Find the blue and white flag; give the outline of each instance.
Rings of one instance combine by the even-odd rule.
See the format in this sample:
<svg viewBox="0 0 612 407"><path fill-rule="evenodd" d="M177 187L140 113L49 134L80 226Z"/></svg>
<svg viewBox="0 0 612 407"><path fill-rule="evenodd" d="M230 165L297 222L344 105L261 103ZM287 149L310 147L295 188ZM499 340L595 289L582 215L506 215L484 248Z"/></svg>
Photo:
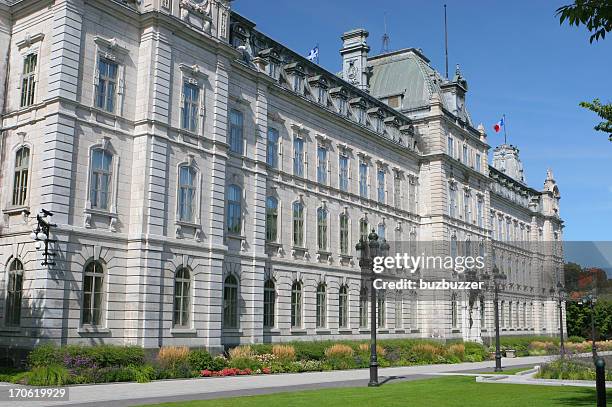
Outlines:
<svg viewBox="0 0 612 407"><path fill-rule="evenodd" d="M312 49L311 49L307 57L307 59L311 61L311 62L315 62L318 63L319 57L319 46L317 45Z"/></svg>

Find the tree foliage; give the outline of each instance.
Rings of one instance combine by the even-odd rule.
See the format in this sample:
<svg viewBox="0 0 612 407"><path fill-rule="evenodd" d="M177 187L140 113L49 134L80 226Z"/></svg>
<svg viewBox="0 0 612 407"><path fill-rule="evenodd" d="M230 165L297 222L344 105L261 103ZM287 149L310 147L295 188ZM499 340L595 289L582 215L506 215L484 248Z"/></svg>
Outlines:
<svg viewBox="0 0 612 407"><path fill-rule="evenodd" d="M577 26L584 25L591 34L590 39L590 44L601 39L605 39L606 33L612 31L612 0L577 0L572 4L557 8L556 12L560 19L560 25L567 21L572 26ZM588 109L594 112L604 120L594 127L594 129L608 134L609 139L612 143L612 104L601 104L600 99L596 99L591 102L581 102L580 106Z"/></svg>
<svg viewBox="0 0 612 407"><path fill-rule="evenodd" d="M575 0L574 4L559 7L556 12L560 19L561 25L566 21L571 25L579 26L584 24L588 30L592 34L590 38L590 42L597 41L605 38L606 33L612 31L612 0Z"/></svg>
<svg viewBox="0 0 612 407"><path fill-rule="evenodd" d="M594 129L608 134L610 142L612 139L612 104L602 105L599 99L595 99L591 102L581 102L580 106L588 109L594 112L604 120L596 125Z"/></svg>

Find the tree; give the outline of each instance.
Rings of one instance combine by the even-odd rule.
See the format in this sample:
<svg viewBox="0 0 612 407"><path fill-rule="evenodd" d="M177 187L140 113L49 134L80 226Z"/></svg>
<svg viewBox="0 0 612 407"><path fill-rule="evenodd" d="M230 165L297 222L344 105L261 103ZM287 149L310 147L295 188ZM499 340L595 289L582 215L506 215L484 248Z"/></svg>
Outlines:
<svg viewBox="0 0 612 407"><path fill-rule="evenodd" d="M585 25L592 34L590 38L590 42L597 41L605 38L606 33L612 31L612 0L575 0L575 3L558 8L556 12L560 19L560 25L566 21L575 26Z"/></svg>
<svg viewBox="0 0 612 407"><path fill-rule="evenodd" d="M571 25L579 26L584 24L591 34L590 39L590 43L605 38L606 33L612 31L612 0L575 0L574 4L559 7L556 12L560 19L560 25L566 21ZM581 102L579 105L594 112L604 120L594 127L594 130L608 133L609 139L612 143L612 103L602 105L599 99L595 99L591 102Z"/></svg>

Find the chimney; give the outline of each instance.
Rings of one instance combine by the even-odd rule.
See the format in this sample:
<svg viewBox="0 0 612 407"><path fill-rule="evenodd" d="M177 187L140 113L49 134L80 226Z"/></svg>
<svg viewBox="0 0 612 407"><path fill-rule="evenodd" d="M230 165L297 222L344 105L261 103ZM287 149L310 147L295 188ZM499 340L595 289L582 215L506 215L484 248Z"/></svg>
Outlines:
<svg viewBox="0 0 612 407"><path fill-rule="evenodd" d="M367 59L370 48L367 44L366 40L369 34L366 30L361 28L344 33L341 38L343 42L343 46L340 52L343 62L342 78L352 84L365 91L369 91L369 72L367 68Z"/></svg>

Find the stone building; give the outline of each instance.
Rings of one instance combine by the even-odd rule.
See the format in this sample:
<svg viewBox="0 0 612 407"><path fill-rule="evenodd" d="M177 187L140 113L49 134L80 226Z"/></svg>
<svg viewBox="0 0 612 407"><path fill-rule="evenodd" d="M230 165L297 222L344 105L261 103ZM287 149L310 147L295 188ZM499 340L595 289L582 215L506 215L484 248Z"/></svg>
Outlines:
<svg viewBox="0 0 612 407"><path fill-rule="evenodd" d="M342 73L333 74L256 30L254 23L230 10L230 0L0 0L0 211L0 348L28 349L40 342L136 344L148 348L174 344L218 350L235 344L307 339L362 338L369 336L368 287L362 284L355 244L368 229L414 253L422 242L440 242L456 254L458 245L483 255L509 277L500 305L504 335L553 334L558 331L557 307L549 292L561 278L562 252L539 242L561 242L563 223L559 216L559 191L550 171L541 190L527 186L516 146L502 145L494 150L492 166L488 161L489 146L483 125L475 126L465 104L468 85L458 67L454 78L446 79L432 68L421 50L409 48L371 57L365 30L353 30L342 35ZM396 337L487 340L493 333L492 302L489 293L388 291L378 293L380 337ZM52 265L42 265L44 256L30 236L41 208L50 211Z"/></svg>

